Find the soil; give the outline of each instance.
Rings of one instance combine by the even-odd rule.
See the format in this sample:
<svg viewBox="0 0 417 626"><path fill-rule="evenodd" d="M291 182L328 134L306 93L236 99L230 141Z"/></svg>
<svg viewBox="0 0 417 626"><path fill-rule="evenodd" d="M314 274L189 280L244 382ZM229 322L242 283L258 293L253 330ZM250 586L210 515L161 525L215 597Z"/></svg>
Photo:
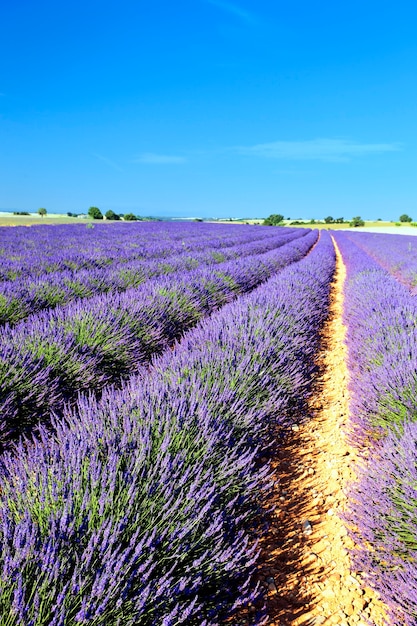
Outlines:
<svg viewBox="0 0 417 626"><path fill-rule="evenodd" d="M307 412L309 418L294 426L291 434L282 445L274 465L275 486L271 504L276 507L270 529L262 541L262 558L258 576L267 589L267 607L270 626L311 626L320 624L346 626L386 626L387 622L383 605L372 590L367 587L365 579L353 570L347 550L353 545L340 514L345 510L347 485L354 479L355 449L347 443L345 435L349 426L345 331L342 319L343 289L345 269L339 252L336 247L337 256L336 273L332 288L330 314L322 334L322 348L318 358L319 374Z"/></svg>

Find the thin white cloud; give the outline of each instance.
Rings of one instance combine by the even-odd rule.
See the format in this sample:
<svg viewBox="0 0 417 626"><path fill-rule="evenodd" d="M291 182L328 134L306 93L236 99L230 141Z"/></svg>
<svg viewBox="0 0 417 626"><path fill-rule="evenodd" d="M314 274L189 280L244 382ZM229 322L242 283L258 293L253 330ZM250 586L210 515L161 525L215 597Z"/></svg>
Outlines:
<svg viewBox="0 0 417 626"><path fill-rule="evenodd" d="M395 143L361 143L345 139L329 139L319 138L319 139L299 141L280 141L250 146L238 146L231 149L235 153L243 155L274 159L291 160L307 160L330 161L336 162L345 161L349 161L353 158L356 157L400 151L402 148L401 144Z"/></svg>
<svg viewBox="0 0 417 626"><path fill-rule="evenodd" d="M186 158L181 156L170 155L166 155L153 153L143 153L135 158L133 161L135 163L158 164L181 164L186 162Z"/></svg>
<svg viewBox="0 0 417 626"><path fill-rule="evenodd" d="M254 22L254 18L253 14L234 3L228 2L221 0L205 0L210 4L219 8L224 11L237 17L243 21L250 23Z"/></svg>
<svg viewBox="0 0 417 626"><path fill-rule="evenodd" d="M116 171L123 172L123 170L118 164L104 156L96 153L92 154L98 159L104 162Z"/></svg>

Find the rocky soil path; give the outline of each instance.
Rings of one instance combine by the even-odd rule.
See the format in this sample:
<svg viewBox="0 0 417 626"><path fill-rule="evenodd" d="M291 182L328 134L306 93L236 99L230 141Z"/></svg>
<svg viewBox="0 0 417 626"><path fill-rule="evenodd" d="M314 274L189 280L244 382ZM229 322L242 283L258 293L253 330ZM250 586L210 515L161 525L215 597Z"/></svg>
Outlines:
<svg viewBox="0 0 417 626"><path fill-rule="evenodd" d="M309 419L292 429L292 433L282 445L274 468L277 480L272 502L276 507L273 524L263 542L263 557L259 577L268 590L267 603L270 626L314 626L320 624L346 626L386 626L384 607L363 579L352 569L348 553L351 542L340 516L346 505L345 487L354 479L355 450L347 444L344 434L348 428L348 402L345 336L345 328L342 321L343 287L345 269L340 255L337 249L336 274L332 289L330 315L323 332L322 349L319 360L320 373L309 408Z"/></svg>

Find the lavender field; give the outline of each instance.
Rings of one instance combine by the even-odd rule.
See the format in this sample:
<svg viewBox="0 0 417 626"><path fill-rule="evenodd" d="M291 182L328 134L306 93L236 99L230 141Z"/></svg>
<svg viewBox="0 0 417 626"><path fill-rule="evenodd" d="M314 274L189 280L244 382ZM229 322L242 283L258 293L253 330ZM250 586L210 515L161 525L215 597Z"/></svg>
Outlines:
<svg viewBox="0 0 417 626"><path fill-rule="evenodd" d="M361 453L358 482L351 486L346 522L355 543L351 556L359 572L364 572L387 606L390 624L417 624L416 406L417 364L415 281L417 252L407 237L321 231L273 227L161 222L86 226L72 225L1 228L0 339L0 449L0 626L161 626L271 623L264 586L259 583L260 540L267 531L271 513L267 498L274 488L272 467L282 442L302 420L317 374L317 357L321 349L321 331L329 313L338 246L348 273L344 288L344 320L347 327L351 444Z"/></svg>

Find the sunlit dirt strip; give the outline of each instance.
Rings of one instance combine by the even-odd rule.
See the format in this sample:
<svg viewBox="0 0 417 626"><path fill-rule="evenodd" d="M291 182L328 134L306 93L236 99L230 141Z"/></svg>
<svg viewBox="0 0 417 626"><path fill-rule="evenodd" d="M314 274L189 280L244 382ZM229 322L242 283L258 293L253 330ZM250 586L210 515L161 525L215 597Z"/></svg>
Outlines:
<svg viewBox="0 0 417 626"><path fill-rule="evenodd" d="M293 428L292 432L280 446L275 465L275 486L272 504L276 506L271 528L262 542L262 558L258 576L267 589L267 608L270 626L310 626L321 624L348 626L386 626L384 608L374 593L351 567L347 551L351 541L339 516L346 504L345 488L354 477L355 450L347 445L343 432L348 428L348 404L345 331L342 319L343 289L345 270L338 247L335 278L332 288L329 318L323 330L321 352L318 358L319 373L307 412L308 419Z"/></svg>

